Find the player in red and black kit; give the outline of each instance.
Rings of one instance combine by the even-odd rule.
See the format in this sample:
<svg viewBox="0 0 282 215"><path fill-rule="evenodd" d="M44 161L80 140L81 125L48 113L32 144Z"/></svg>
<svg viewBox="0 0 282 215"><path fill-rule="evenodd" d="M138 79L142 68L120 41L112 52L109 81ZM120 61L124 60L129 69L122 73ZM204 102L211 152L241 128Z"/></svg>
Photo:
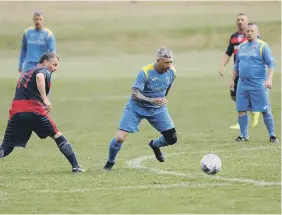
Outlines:
<svg viewBox="0 0 282 215"><path fill-rule="evenodd" d="M239 45L247 40L247 38L245 32L249 23L247 15L243 13L241 13L237 15L237 25L238 31L232 34L230 38L229 44L223 57L222 63L220 69L220 75L223 76L224 74L224 69L226 65L229 61L233 53L234 57L233 58L235 63ZM230 90L230 94L233 101L236 101L236 93L239 76L237 76L237 77L234 81L234 89ZM260 113L258 112L252 112L252 127L255 128L258 124ZM229 127L232 129L240 129L240 127L238 123Z"/></svg>
<svg viewBox="0 0 282 215"><path fill-rule="evenodd" d="M54 139L61 152L64 154L72 166L72 172L84 172L84 169L79 165L71 145L63 135L58 130L55 124L52 120L49 115L51 108L51 104L47 96L50 90L51 84L51 74L56 71L58 65L59 59L54 53L45 53L40 59L38 65L31 70L22 74L17 84L15 94L9 113L9 120L2 143L0 146L0 158L7 156L13 151L14 147L26 147L27 143L31 136L32 132L35 132L39 138L43 139L50 137Z"/></svg>

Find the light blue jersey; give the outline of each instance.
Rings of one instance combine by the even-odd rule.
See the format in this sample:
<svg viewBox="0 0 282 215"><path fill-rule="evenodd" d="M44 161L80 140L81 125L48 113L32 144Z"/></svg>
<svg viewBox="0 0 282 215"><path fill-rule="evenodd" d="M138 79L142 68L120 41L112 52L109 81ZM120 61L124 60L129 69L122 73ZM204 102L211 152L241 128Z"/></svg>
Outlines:
<svg viewBox="0 0 282 215"><path fill-rule="evenodd" d="M140 70L134 83L132 88L139 89L142 94L143 95L150 98L164 98L167 90L172 84L176 76L176 71L174 67L173 67L166 72L161 74L155 70L155 64L150 64L145 66ZM166 106L160 106L152 104L143 103L136 101L131 96L128 102L127 106L133 109L138 113L145 116L150 116L158 113L163 111L167 109Z"/></svg>
<svg viewBox="0 0 282 215"><path fill-rule="evenodd" d="M257 112L265 112L270 110L270 105L269 101L268 90L265 86L265 82L267 78L267 67L274 69L275 65L273 56L269 47L267 43L266 43L258 39L251 42L246 41L240 45L235 65L234 66L234 70L239 71L239 80L237 90L236 103L236 107L237 111L246 111L250 110Z"/></svg>
<svg viewBox="0 0 282 215"><path fill-rule="evenodd" d="M139 131L138 126L141 121L145 118L157 131L162 132L166 131L175 127L175 126L166 106L161 106L139 102L130 97L123 112L119 125L119 129L127 132L132 133ZM139 89L142 94L147 97L152 98L164 98L168 88L171 86L176 76L176 71L174 67L170 69L166 72L162 74L157 73L155 69L155 64L149 64L141 69L138 74L136 79L132 87L134 89Z"/></svg>
<svg viewBox="0 0 282 215"><path fill-rule="evenodd" d="M23 35L22 39L22 43L20 56L19 61L19 70L20 68L23 72L24 71L37 64L40 58L43 54L47 52L51 52L55 53L56 51L56 44L54 35L52 31L47 28L44 28L40 30L38 30L34 27L29 27L31 28L26 29Z"/></svg>
<svg viewBox="0 0 282 215"><path fill-rule="evenodd" d="M251 42L247 41L240 45L234 67L234 71L235 70L239 72L239 84L243 87L250 89L256 89L260 88L261 89L265 88L264 83L267 77L267 67L271 68L275 68L275 62L268 44L263 41L259 39L257 39Z"/></svg>

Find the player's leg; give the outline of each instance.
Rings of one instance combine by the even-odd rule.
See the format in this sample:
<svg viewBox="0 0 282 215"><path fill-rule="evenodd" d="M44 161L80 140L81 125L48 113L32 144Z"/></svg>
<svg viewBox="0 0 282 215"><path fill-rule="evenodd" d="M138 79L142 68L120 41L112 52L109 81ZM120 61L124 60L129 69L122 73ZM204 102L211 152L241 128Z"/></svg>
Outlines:
<svg viewBox="0 0 282 215"><path fill-rule="evenodd" d="M251 106L249 109L250 113L251 111L252 119L252 128L256 128L259 122L259 120L260 112L254 111Z"/></svg>
<svg viewBox="0 0 282 215"><path fill-rule="evenodd" d="M3 145L3 142L0 146L0 158L6 157L7 156L13 151L14 147L6 146L8 145Z"/></svg>
<svg viewBox="0 0 282 215"><path fill-rule="evenodd" d="M135 111L128 107L125 107L123 114L120 121L119 128L115 137L110 141L109 146L109 154L108 159L104 167L105 170L111 170L115 163L116 157L121 148L124 141L128 133L134 133L138 131L138 126L143 117L136 113Z"/></svg>
<svg viewBox="0 0 282 215"><path fill-rule="evenodd" d="M14 149L14 147L26 147L26 145L32 133L32 130L30 126L28 121L29 113L18 113L10 118L8 122L2 144L0 146L0 158L2 158L8 156Z"/></svg>
<svg viewBox="0 0 282 215"><path fill-rule="evenodd" d="M236 96L237 88L238 84L239 76L237 76L234 81L234 89L230 90L230 95L232 100L236 103ZM231 129L240 129L239 123L237 123L235 124L230 126Z"/></svg>
<svg viewBox="0 0 282 215"><path fill-rule="evenodd" d="M238 112L238 122L240 126L240 137L239 135L236 139L237 142L241 142L248 141L248 117L247 112L250 106L249 95L248 91L243 89L239 86L237 90L236 101L236 108Z"/></svg>
<svg viewBox="0 0 282 215"><path fill-rule="evenodd" d="M32 122L33 124L32 128L34 132L38 135L39 138L44 139L48 137L51 137L56 143L61 152L62 152L69 162L71 164L73 173L74 172L84 172L84 169L80 166L78 162L75 154L71 145L63 134L57 129L56 125L52 120L49 115L43 115L33 114L33 118Z"/></svg>
<svg viewBox="0 0 282 215"><path fill-rule="evenodd" d="M111 170L115 163L117 155L121 148L123 143L124 142L126 137L127 137L128 133L127 131L119 130L118 130L115 137L110 141L109 146L109 153L107 161L104 167L105 170Z"/></svg>
<svg viewBox="0 0 282 215"><path fill-rule="evenodd" d="M252 128L256 128L259 122L260 112L251 111L252 117Z"/></svg>
<svg viewBox="0 0 282 215"><path fill-rule="evenodd" d="M260 112L262 112L264 120L265 125L268 131L269 137L269 141L272 142L279 142L279 141L275 134L274 127L274 119L271 110L270 101L269 103L268 89L260 89L262 90L250 91L250 97L252 105L252 109L255 111Z"/></svg>
<svg viewBox="0 0 282 215"><path fill-rule="evenodd" d="M169 114L167 110L163 112L162 112L150 117L147 117L147 119L152 126L162 134L159 138L150 141L149 145L152 149L158 161L163 162L165 159L163 154L160 148L166 146L175 144L177 141L177 136L174 124L170 115Z"/></svg>

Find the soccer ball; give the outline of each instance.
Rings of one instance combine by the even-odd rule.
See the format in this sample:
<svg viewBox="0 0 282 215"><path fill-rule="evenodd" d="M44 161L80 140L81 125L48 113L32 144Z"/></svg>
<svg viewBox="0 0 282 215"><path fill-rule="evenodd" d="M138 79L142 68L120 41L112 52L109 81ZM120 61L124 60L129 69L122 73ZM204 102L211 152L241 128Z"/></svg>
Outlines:
<svg viewBox="0 0 282 215"><path fill-rule="evenodd" d="M213 154L207 154L201 159L200 164L202 171L209 175L214 175L218 172L220 171L221 167L221 160L217 155Z"/></svg>

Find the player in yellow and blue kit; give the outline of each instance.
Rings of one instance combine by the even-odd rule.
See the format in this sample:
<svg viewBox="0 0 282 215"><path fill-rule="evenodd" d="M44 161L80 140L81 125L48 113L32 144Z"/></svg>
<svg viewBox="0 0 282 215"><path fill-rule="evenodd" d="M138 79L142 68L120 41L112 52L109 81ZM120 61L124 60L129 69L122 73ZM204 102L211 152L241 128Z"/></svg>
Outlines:
<svg viewBox="0 0 282 215"><path fill-rule="evenodd" d="M246 31L248 40L240 45L239 48L234 68L232 80L230 88L234 88L234 81L239 74L238 88L237 86L236 108L238 112L238 121L240 128L241 135L235 139L238 142L244 142L249 140L248 131L248 117L247 112L250 108L256 112L262 112L264 118L264 122L267 128L270 137L269 141L272 142L280 142L279 141L274 132L274 121L270 105L268 93L268 89L271 89L272 85L272 81L275 64L270 48L267 43L257 38L258 34L258 27L253 23L249 23Z"/></svg>
<svg viewBox="0 0 282 215"><path fill-rule="evenodd" d="M56 51L56 44L54 35L52 31L47 28L43 28L43 14L36 11L33 15L34 27L27 28L24 33L22 39L21 51L19 59L19 66L18 68L19 72L20 72L26 71L36 66L37 65L40 58L44 53L50 52L55 53Z"/></svg>
<svg viewBox="0 0 282 215"><path fill-rule="evenodd" d="M166 48L160 48L157 53L157 58L156 63L150 64L144 67L140 70L132 87L132 94L127 103L120 121L119 128L116 137L112 139L109 145L109 154L108 159L103 169L109 170L113 167L117 155L128 133L133 133L138 131L138 126L142 119L147 119L150 124L162 135L157 139L149 141L149 145L153 151L158 161L163 162L164 158L163 154L159 148L162 147L175 144L177 141L177 136L174 124L168 112L166 96L174 81L176 76L176 71L172 64L173 62L173 55L172 51Z"/></svg>
<svg viewBox="0 0 282 215"><path fill-rule="evenodd" d="M224 70L226 65L229 61L232 54L234 55L233 59L235 64L239 45L247 40L246 31L249 23L247 15L243 13L239 13L237 16L237 21L236 19L237 25L237 31L231 35L228 46L223 56L222 62L220 70L220 75L224 77ZM258 126L260 113L258 112L251 111L252 119L252 127L254 128ZM239 78L239 76L238 75L234 81L234 88L230 90L231 99L236 102L236 91ZM240 127L238 123L234 124L236 125L231 125L230 128L233 129L240 129Z"/></svg>

